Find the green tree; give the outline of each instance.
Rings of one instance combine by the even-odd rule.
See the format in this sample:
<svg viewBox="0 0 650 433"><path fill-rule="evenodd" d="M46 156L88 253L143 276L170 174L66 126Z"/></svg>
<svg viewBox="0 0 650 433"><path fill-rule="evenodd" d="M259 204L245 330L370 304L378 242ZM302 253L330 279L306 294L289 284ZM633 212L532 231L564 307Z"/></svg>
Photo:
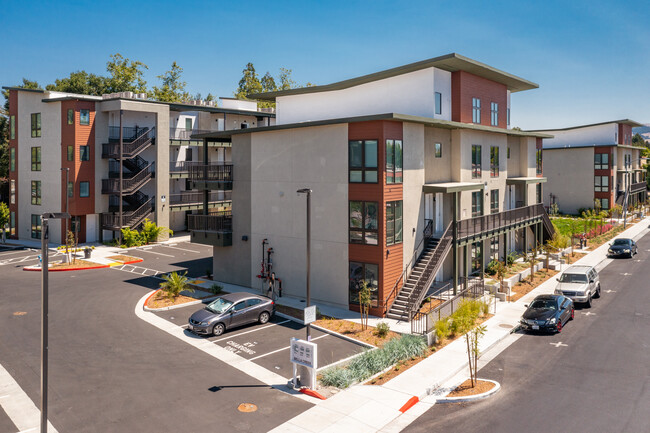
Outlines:
<svg viewBox="0 0 650 433"><path fill-rule="evenodd" d="M172 272L171 274L167 274L163 275L164 282L160 283L160 287L165 293L169 300L174 300L179 296L181 292L185 291L193 293L194 289L189 285L189 280L187 277L187 272L180 274L176 272Z"/></svg>
<svg viewBox="0 0 650 433"><path fill-rule="evenodd" d="M107 93L122 92L130 91L136 93L147 93L146 82L143 77L144 71L149 66L139 61L134 61L123 57L119 52L110 56L111 60L107 61L107 71L110 75L107 79Z"/></svg>
<svg viewBox="0 0 650 433"><path fill-rule="evenodd" d="M631 143L633 146L646 147L647 147L647 144L645 140L641 134L637 133L632 137Z"/></svg>
<svg viewBox="0 0 650 433"><path fill-rule="evenodd" d="M531 284L533 283L535 271L534 273L534 266L537 260L537 253L538 255L537 245L534 245L532 249L529 252L525 253L524 262L528 264L529 264L530 270L530 278Z"/></svg>
<svg viewBox="0 0 650 433"><path fill-rule="evenodd" d="M275 80L268 71L266 74L261 78L260 82L262 89L263 92L269 92L278 90Z"/></svg>
<svg viewBox="0 0 650 433"><path fill-rule="evenodd" d="M280 68L280 73L278 79L279 83L278 90L287 90L298 87L296 83L292 78L291 74L293 70L285 68ZM309 82L307 86L308 88L310 83Z"/></svg>
<svg viewBox="0 0 650 433"><path fill-rule="evenodd" d="M153 98L158 101L165 102L180 102L185 98L189 96L185 89L187 83L181 80L183 69L174 61L171 66L171 69L167 71L162 75L158 76L162 83L161 87L153 86Z"/></svg>
<svg viewBox="0 0 650 433"><path fill-rule="evenodd" d="M105 93L107 93L108 85L108 81L106 77L87 72L82 70L70 73L69 77L60 79L56 79L54 84L49 84L46 86L46 90L57 91L80 94L100 96Z"/></svg>
<svg viewBox="0 0 650 433"><path fill-rule="evenodd" d="M4 202L0 202L0 226L2 243L6 243L6 227L9 223L10 219L10 211L8 207Z"/></svg>
<svg viewBox="0 0 650 433"><path fill-rule="evenodd" d="M370 287L365 279L361 284L361 287L359 293L359 300L361 316L361 324L363 330L367 329L368 325L368 316L369 310L371 303L371 292Z"/></svg>
<svg viewBox="0 0 650 433"><path fill-rule="evenodd" d="M239 82L238 87L234 95L238 99L248 99L247 96L253 93L259 93L263 91L262 85L254 66L250 61L242 71L243 75Z"/></svg>

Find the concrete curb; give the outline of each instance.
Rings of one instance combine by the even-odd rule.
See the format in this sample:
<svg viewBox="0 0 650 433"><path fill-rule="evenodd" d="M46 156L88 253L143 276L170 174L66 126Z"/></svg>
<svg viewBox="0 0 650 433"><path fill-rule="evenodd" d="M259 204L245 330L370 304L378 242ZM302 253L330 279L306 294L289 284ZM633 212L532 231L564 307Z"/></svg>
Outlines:
<svg viewBox="0 0 650 433"><path fill-rule="evenodd" d="M79 268L55 269L48 268L48 272L62 272L77 271L86 270L101 269L131 264L143 262L144 261L142 258L138 258L138 260L128 261L130 262L117 262L109 264L99 264L96 266L90 266ZM21 270L26 271L33 271L40 272L42 267L30 266L26 266Z"/></svg>
<svg viewBox="0 0 650 433"><path fill-rule="evenodd" d="M484 399L489 397L493 395L498 392L501 388L500 384L495 381L487 379L477 379L484 381L494 383L495 386L490 390L480 394L470 396L462 397L443 397L439 399L436 399L436 403L455 403L470 402Z"/></svg>

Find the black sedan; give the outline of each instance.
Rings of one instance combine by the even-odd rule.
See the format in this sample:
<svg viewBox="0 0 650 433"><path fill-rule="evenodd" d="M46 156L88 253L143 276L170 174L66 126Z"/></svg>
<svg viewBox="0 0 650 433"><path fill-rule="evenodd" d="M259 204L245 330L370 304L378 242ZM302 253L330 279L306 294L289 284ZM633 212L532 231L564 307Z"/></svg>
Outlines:
<svg viewBox="0 0 650 433"><path fill-rule="evenodd" d="M573 319L575 314L573 301L570 299L561 295L540 295L535 298L524 313L520 321L521 328L526 331L536 331L561 332L564 324Z"/></svg>
<svg viewBox="0 0 650 433"><path fill-rule="evenodd" d="M189 324L188 329L196 334L205 335L211 334L217 336L223 334L226 329L234 328L255 322L263 324L267 323L273 314L275 309L274 302L269 298L248 293L240 292L221 296L209 304L203 309L195 312L189 319Z"/></svg>
<svg viewBox="0 0 650 433"><path fill-rule="evenodd" d="M616 257L625 256L631 257L638 253L637 245L632 239L626 238L620 238L615 240L609 247L608 252L608 256Z"/></svg>

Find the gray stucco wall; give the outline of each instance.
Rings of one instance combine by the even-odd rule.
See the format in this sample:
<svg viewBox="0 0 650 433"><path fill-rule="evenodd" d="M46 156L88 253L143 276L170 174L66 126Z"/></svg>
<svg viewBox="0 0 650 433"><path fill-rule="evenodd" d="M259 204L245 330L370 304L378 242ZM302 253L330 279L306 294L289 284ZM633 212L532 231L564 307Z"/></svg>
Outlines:
<svg viewBox="0 0 650 433"><path fill-rule="evenodd" d="M544 149L544 174L547 179L544 189L543 199L545 204L549 205L549 193L556 195L560 213L576 213L578 208L583 207L589 208L593 207L594 193L593 148Z"/></svg>

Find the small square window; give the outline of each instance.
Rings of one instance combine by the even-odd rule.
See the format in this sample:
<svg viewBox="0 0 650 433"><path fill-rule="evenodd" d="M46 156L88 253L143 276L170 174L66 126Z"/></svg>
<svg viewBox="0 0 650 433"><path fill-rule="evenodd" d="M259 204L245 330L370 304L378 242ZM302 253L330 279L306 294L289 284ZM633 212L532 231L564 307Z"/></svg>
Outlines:
<svg viewBox="0 0 650 433"><path fill-rule="evenodd" d="M67 124L70 125L74 124L74 110L72 109L68 109L67 112Z"/></svg>
<svg viewBox="0 0 650 433"><path fill-rule="evenodd" d="M442 152L441 143L435 143L435 158L441 158L442 156Z"/></svg>
<svg viewBox="0 0 650 433"><path fill-rule="evenodd" d="M81 109L83 110L80 110L80 125L89 125L90 123L90 110L85 109Z"/></svg>
<svg viewBox="0 0 650 433"><path fill-rule="evenodd" d="M89 182L87 181L84 181L80 182L80 197L89 197Z"/></svg>

